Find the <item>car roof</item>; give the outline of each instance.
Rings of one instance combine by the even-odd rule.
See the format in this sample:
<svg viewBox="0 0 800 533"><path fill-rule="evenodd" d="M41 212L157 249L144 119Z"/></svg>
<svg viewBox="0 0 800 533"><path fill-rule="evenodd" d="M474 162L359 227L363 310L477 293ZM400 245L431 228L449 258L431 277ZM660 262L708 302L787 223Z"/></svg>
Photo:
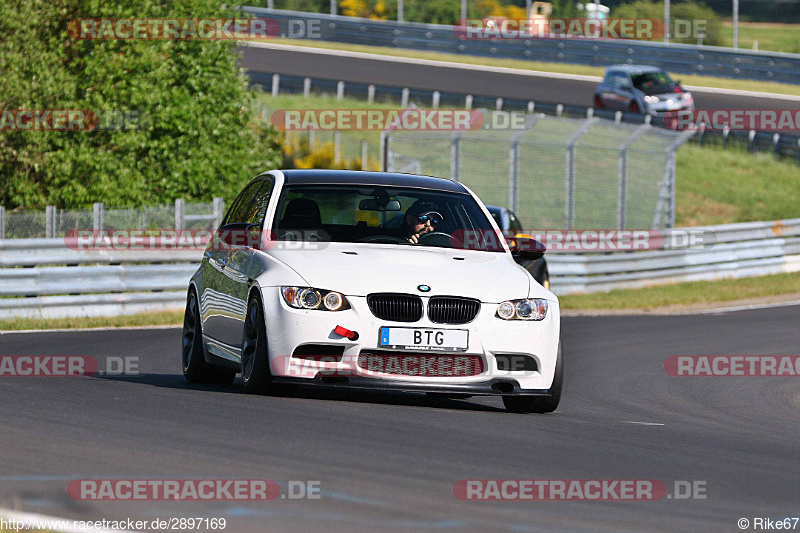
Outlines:
<svg viewBox="0 0 800 533"><path fill-rule="evenodd" d="M664 70L659 67L652 66L646 65L634 65L620 64L618 65L614 65L607 67L606 72L613 71L623 71L627 72L631 74L636 74L648 72L660 72Z"/></svg>
<svg viewBox="0 0 800 533"><path fill-rule="evenodd" d="M304 170L294 169L292 170L282 170L287 185L302 184L337 184L372 185L418 188L449 192L467 193L466 189L460 184L454 180L429 176L399 173L363 171L345 170L328 170L314 169Z"/></svg>

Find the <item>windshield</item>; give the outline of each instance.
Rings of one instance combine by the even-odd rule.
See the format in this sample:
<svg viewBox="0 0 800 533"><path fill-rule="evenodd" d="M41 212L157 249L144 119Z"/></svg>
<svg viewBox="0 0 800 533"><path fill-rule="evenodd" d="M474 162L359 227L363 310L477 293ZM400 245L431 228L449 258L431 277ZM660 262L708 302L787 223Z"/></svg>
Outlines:
<svg viewBox="0 0 800 533"><path fill-rule="evenodd" d="M468 194L442 192L421 189L349 185L288 185L283 190L273 223L273 234L277 240L292 240L369 243L476 249L484 251L503 252L503 247L489 221L475 200Z"/></svg>
<svg viewBox="0 0 800 533"><path fill-rule="evenodd" d="M658 92L670 92L677 85L666 72L661 71L657 72L649 72L631 76L634 87L648 94L652 94Z"/></svg>

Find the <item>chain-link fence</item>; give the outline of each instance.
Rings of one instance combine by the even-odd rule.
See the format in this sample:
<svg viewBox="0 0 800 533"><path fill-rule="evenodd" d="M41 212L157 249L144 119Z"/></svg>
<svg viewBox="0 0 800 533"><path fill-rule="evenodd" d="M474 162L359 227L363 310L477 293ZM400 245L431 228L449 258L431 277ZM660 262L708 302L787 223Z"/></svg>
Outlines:
<svg viewBox="0 0 800 533"><path fill-rule="evenodd" d="M691 136L692 132L678 132L652 127L648 124L634 125L592 117L584 119L558 118L541 114L529 114L521 128L482 129L459 132L395 131L384 135L385 168L390 171L411 172L452 178L467 185L487 204L506 206L518 213L530 228L650 228L657 229L674 226L675 208L675 150ZM491 112L484 112L483 124L497 124Z"/></svg>
<svg viewBox="0 0 800 533"><path fill-rule="evenodd" d="M215 229L219 224L224 214L224 203L222 198L215 198L212 202L198 203L186 203L183 199L176 200L173 204L153 205L131 208L107 208L101 203L94 204L92 209L59 209L50 205L44 210L18 210L10 211L0 206L0 239L31 238L55 238L62 237L74 230L164 230L168 229L195 230Z"/></svg>

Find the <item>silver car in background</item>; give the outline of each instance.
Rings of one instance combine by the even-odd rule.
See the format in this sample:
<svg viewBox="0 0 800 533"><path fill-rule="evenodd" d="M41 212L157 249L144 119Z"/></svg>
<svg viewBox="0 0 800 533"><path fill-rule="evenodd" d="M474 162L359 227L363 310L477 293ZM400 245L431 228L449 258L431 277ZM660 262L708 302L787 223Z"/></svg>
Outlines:
<svg viewBox="0 0 800 533"><path fill-rule="evenodd" d="M641 65L615 65L607 68L603 80L595 90L594 107L598 109L657 115L684 110L691 110L695 108L692 94L684 89L679 82L672 79L667 72L658 67Z"/></svg>

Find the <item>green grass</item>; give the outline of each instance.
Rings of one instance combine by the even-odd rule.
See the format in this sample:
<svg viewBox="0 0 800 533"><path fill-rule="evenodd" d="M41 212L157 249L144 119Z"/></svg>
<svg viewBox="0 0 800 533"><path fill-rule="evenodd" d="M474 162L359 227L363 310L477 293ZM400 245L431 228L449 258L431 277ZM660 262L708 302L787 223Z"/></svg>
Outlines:
<svg viewBox="0 0 800 533"><path fill-rule="evenodd" d="M667 306L729 302L744 299L774 296L783 294L800 293L800 273L788 273L760 277L692 282L655 286L639 289L628 289L599 293L566 295L559 298L562 309L654 309Z"/></svg>
<svg viewBox="0 0 800 533"><path fill-rule="evenodd" d="M758 40L758 50L763 50L793 53L800 53L800 24L740 22L739 27L739 47L743 49L752 49L754 40ZM732 46L732 21L727 21L722 24L726 31L723 37L725 46Z"/></svg>
<svg viewBox="0 0 800 533"><path fill-rule="evenodd" d="M560 63L494 58L412 50L407 49L306 40L277 39L276 44L287 44L318 48L362 52L394 57L405 57L471 64L559 73L602 76L605 67L598 67ZM794 95L800 95L800 85L796 85L748 80L740 80L708 76L681 74L674 75L682 84L708 87Z"/></svg>
<svg viewBox="0 0 800 533"><path fill-rule="evenodd" d="M677 226L688 226L764 220L770 220L800 217L800 166L792 160L777 160L770 154L750 154L741 150L686 144L677 151L677 175L676 222Z"/></svg>
<svg viewBox="0 0 800 533"><path fill-rule="evenodd" d="M0 320L0 331L36 330L41 329L66 329L112 327L149 326L164 325L178 325L183 323L183 310L143 313L131 315L108 317L83 317L48 319L32 319L22 318L6 320Z"/></svg>

